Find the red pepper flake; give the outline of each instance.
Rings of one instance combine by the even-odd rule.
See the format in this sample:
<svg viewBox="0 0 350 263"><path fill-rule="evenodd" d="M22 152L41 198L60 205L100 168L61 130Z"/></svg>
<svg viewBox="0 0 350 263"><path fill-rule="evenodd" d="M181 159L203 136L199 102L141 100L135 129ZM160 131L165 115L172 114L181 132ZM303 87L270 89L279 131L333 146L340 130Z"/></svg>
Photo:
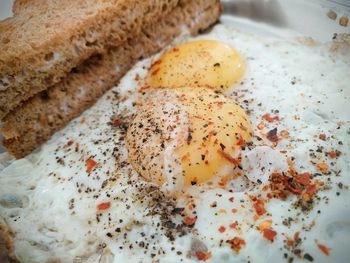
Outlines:
<svg viewBox="0 0 350 263"><path fill-rule="evenodd" d="M228 242L231 246L231 250L232 249L237 253L241 252L240 251L246 244L245 240L239 237L235 237L232 239L227 241L227 244Z"/></svg>
<svg viewBox="0 0 350 263"><path fill-rule="evenodd" d="M262 117L262 118L270 123L274 122L275 121L279 121L279 116L275 116L271 117L270 114L264 114Z"/></svg>
<svg viewBox="0 0 350 263"><path fill-rule="evenodd" d="M288 157L287 159L287 163L289 167L289 172L293 177L296 173L295 165L294 163L292 159L293 158Z"/></svg>
<svg viewBox="0 0 350 263"><path fill-rule="evenodd" d="M196 254L197 259L201 261L205 261L211 258L212 256L212 255L210 251L206 252L201 251L197 251Z"/></svg>
<svg viewBox="0 0 350 263"><path fill-rule="evenodd" d="M160 68L158 68L156 69L151 72L151 76L153 76L157 74L159 72Z"/></svg>
<svg viewBox="0 0 350 263"><path fill-rule="evenodd" d="M324 172L328 171L329 166L327 165L329 164L323 163L320 163L316 164L317 169L322 172Z"/></svg>
<svg viewBox="0 0 350 263"><path fill-rule="evenodd" d="M143 86L137 91L140 93L142 93L146 90L150 88L150 85L147 85L147 84Z"/></svg>
<svg viewBox="0 0 350 263"><path fill-rule="evenodd" d="M86 172L89 173L96 167L97 163L96 161L90 158L86 160Z"/></svg>
<svg viewBox="0 0 350 263"><path fill-rule="evenodd" d="M289 177L284 173L281 174L276 172L273 172L270 176L269 180L270 182L270 188L272 191L274 197L278 197L279 198L284 199L288 196L288 192L289 192L296 195L301 195L303 189L301 185L297 183L294 177Z"/></svg>
<svg viewBox="0 0 350 263"><path fill-rule="evenodd" d="M257 203L253 204L253 207L258 215L260 216L266 213L266 211L263 205L259 204L260 203Z"/></svg>
<svg viewBox="0 0 350 263"><path fill-rule="evenodd" d="M294 233L294 239L295 241L299 240L300 236L300 232L298 231Z"/></svg>
<svg viewBox="0 0 350 263"><path fill-rule="evenodd" d="M115 127L117 127L121 125L122 121L120 118L116 118L118 119L113 120L112 125Z"/></svg>
<svg viewBox="0 0 350 263"><path fill-rule="evenodd" d="M234 222L229 225L231 229L236 229L237 225L238 224Z"/></svg>
<svg viewBox="0 0 350 263"><path fill-rule="evenodd" d="M234 202L234 197L230 197L229 200L230 202Z"/></svg>
<svg viewBox="0 0 350 263"><path fill-rule="evenodd" d="M262 230L266 229L270 228L272 224L272 220L270 219L268 219L263 221L259 224L258 228L260 231L264 231Z"/></svg>
<svg viewBox="0 0 350 263"><path fill-rule="evenodd" d="M271 141L272 142L278 142L277 129L278 128L275 128L271 130L267 133L267 139Z"/></svg>
<svg viewBox="0 0 350 263"><path fill-rule="evenodd" d="M268 240L272 242L273 242L277 234L278 233L271 228L267 228L263 230L263 237Z"/></svg>
<svg viewBox="0 0 350 263"><path fill-rule="evenodd" d="M310 173L306 172L305 173L299 174L297 174L295 178L297 182L305 186L308 186L310 183Z"/></svg>
<svg viewBox="0 0 350 263"><path fill-rule="evenodd" d="M294 240L288 237L286 239L286 243L288 247L292 247L294 244Z"/></svg>
<svg viewBox="0 0 350 263"><path fill-rule="evenodd" d="M217 149L219 150L217 152L224 158L230 162L237 166L239 166L241 162L240 162L239 158L238 160L232 157L232 156L221 149Z"/></svg>
<svg viewBox="0 0 350 263"><path fill-rule="evenodd" d="M224 233L226 229L224 226L220 226L218 230L220 233Z"/></svg>
<svg viewBox="0 0 350 263"><path fill-rule="evenodd" d="M75 142L73 140L69 140L67 143L68 146L70 146Z"/></svg>
<svg viewBox="0 0 350 263"><path fill-rule="evenodd" d="M284 130L280 131L280 136L284 138L288 138L289 136L289 132L287 130Z"/></svg>
<svg viewBox="0 0 350 263"><path fill-rule="evenodd" d="M152 63L151 68L155 66L155 65L159 65L162 61L160 59L156 60L156 61Z"/></svg>
<svg viewBox="0 0 350 263"><path fill-rule="evenodd" d="M260 122L257 126L258 129L261 130L265 128L265 124L262 122Z"/></svg>
<svg viewBox="0 0 350 263"><path fill-rule="evenodd" d="M331 151L327 153L330 158L336 158L337 156L337 152L335 151Z"/></svg>
<svg viewBox="0 0 350 263"><path fill-rule="evenodd" d="M317 242L317 240L315 241L318 247L325 255L329 256L330 254L331 249L324 245Z"/></svg>
<svg viewBox="0 0 350 263"><path fill-rule="evenodd" d="M179 50L179 48L175 48L177 47L173 48L174 53L175 52L178 52Z"/></svg>
<svg viewBox="0 0 350 263"><path fill-rule="evenodd" d="M243 146L245 143L245 141L241 135L239 135L239 138L237 143L235 144L238 146Z"/></svg>
<svg viewBox="0 0 350 263"><path fill-rule="evenodd" d="M323 134L319 134L319 139L325 141L326 139L326 134L322 133Z"/></svg>
<svg viewBox="0 0 350 263"><path fill-rule="evenodd" d="M218 183L219 186L221 187L225 187L229 180L229 179L228 175L225 175L221 177L219 182Z"/></svg>
<svg viewBox="0 0 350 263"><path fill-rule="evenodd" d="M237 213L238 210L236 208L232 208L231 212L232 210L232 213Z"/></svg>
<svg viewBox="0 0 350 263"><path fill-rule="evenodd" d="M197 219L197 218L196 216L192 218L188 216L185 216L184 219L184 224L188 226L193 226L195 223Z"/></svg>
<svg viewBox="0 0 350 263"><path fill-rule="evenodd" d="M253 217L253 221L255 222L255 221L259 220L260 217L259 216L255 214Z"/></svg>
<svg viewBox="0 0 350 263"><path fill-rule="evenodd" d="M310 196L314 195L317 191L317 186L316 184L312 184L308 186L306 190L306 193Z"/></svg>
<svg viewBox="0 0 350 263"><path fill-rule="evenodd" d="M105 210L109 208L110 208L111 202L107 201L109 202L103 202L97 205L97 209L100 210Z"/></svg>

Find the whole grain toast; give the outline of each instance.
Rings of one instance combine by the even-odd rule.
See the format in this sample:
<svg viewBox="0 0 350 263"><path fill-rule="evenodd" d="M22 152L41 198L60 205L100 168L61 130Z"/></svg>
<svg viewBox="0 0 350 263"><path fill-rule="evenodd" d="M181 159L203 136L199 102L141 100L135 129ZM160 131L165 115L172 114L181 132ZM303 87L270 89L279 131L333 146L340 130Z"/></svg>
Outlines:
<svg viewBox="0 0 350 263"><path fill-rule="evenodd" d="M128 38L137 36L140 32L143 24L149 24L157 21L166 15L178 4L179 0L106 0L102 1L88 0L55 0L50 1L44 0L16 0L13 8L14 16L0 22L0 120L13 109L35 94L59 82L73 68L80 64L94 54L104 52L108 46L116 47L122 45Z"/></svg>
<svg viewBox="0 0 350 263"><path fill-rule="evenodd" d="M125 45L113 47L101 54L97 54L75 69L65 78L60 82L47 90L36 95L14 110L3 119L3 126L2 130L4 138L3 144L11 154L18 158L25 156L51 137L54 132L60 129L90 106L107 90L112 87L133 64L140 59L159 51L181 33L182 28L186 26L192 34L196 34L216 22L221 12L220 0L182 0L168 15L154 23L144 26L138 36L128 38Z"/></svg>

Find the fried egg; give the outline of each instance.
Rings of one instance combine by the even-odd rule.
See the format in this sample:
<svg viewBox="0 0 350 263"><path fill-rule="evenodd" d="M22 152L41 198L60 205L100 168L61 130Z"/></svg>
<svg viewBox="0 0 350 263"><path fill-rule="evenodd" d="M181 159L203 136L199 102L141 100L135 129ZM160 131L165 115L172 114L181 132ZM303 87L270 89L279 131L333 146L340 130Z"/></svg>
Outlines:
<svg viewBox="0 0 350 263"><path fill-rule="evenodd" d="M241 32L229 25L219 23L210 33L194 38L183 36L170 47L154 57L140 61L124 78L92 107L72 122L34 153L20 160L13 160L6 153L0 156L0 224L13 232L13 255L21 262L223 262L349 262L350 211L349 207L350 191L349 141L350 123L349 105L350 93L350 48L346 36L339 36L329 43L323 43L266 37ZM234 49L244 61L244 73L233 80L229 78L237 68L232 60L225 62L230 74L213 72L215 62L223 66L224 60L211 59L200 72L205 72L196 86L196 71L183 70L181 74L189 73L186 78L163 76L157 80L157 74L177 73L174 54L167 67L152 76L156 66L165 65L167 52L176 53L184 57L199 57L187 48L183 54L180 46L209 40L219 47L223 45L229 47L215 54L224 59ZM152 77L160 84L149 85ZM206 61L187 64L194 66Z"/></svg>
<svg viewBox="0 0 350 263"><path fill-rule="evenodd" d="M245 64L244 60L240 54L235 48L220 41L203 39L203 40L190 41L175 47L167 51L157 60L153 63L148 75L148 82L151 87L182 87L186 86L197 87L207 87L219 89L225 89L240 81L244 73L245 68Z"/></svg>
<svg viewBox="0 0 350 263"><path fill-rule="evenodd" d="M150 91L144 105L138 113L128 128L127 139L130 160L135 169L145 178L169 190L178 191L188 186L204 182L219 174L233 174L233 169L239 164L238 157L241 149L250 138L252 133L248 117L242 108L225 96L206 88L193 88L185 87L170 89L157 89Z"/></svg>

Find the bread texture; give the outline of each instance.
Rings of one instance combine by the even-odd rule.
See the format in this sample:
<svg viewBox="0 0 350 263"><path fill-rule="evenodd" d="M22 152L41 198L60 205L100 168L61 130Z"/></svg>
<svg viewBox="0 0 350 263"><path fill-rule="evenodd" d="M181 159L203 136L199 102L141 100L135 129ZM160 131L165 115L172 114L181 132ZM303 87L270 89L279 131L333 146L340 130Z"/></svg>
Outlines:
<svg viewBox="0 0 350 263"><path fill-rule="evenodd" d="M2 132L4 137L3 144L11 154L18 158L25 156L51 137L53 133L60 129L90 106L106 91L114 85L131 67L137 61L158 52L180 34L185 25L192 34L196 34L216 22L221 12L220 0L181 0L173 10L154 23L145 24L136 37L131 36L125 41L124 45L114 46L90 57L88 60L76 67L61 81L48 89L37 94L6 116L3 120Z"/></svg>
<svg viewBox="0 0 350 263"><path fill-rule="evenodd" d="M36 0L17 0L13 8L14 16L0 22L0 120L13 109L37 93L59 82L75 67L96 53L101 53L110 47L120 46L130 38L137 36L141 31L142 25L154 23L169 13L173 8L179 4L179 0L106 0L102 1L88 0L62 0L58 1Z"/></svg>

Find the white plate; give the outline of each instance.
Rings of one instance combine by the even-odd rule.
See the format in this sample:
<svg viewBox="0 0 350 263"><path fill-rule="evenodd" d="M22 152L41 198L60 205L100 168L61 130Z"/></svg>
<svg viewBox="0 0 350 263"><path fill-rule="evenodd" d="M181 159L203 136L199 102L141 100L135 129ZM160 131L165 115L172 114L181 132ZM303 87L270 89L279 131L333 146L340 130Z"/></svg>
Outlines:
<svg viewBox="0 0 350 263"><path fill-rule="evenodd" d="M262 35L273 35L282 37L299 36L306 36L314 38L320 41L328 41L333 37L334 33L350 33L350 21L347 27L341 26L339 22L341 17L349 18L350 10L350 0L339 0L335 1L317 0L227 0L222 1L224 8L224 14L222 19L233 24L240 29ZM335 12L337 16L335 20L330 19L327 14L331 11Z"/></svg>
<svg viewBox="0 0 350 263"><path fill-rule="evenodd" d="M261 35L275 36L285 38L299 36L309 36L321 41L328 41L333 37L334 33L350 33L350 24L346 27L340 25L339 21L341 17L350 17L350 0L222 0L224 8L224 13L221 20L231 24L240 30L255 33ZM1 0L0 7L0 20L7 18L12 16L12 6L13 0ZM337 14L337 18L333 20L326 15L331 10ZM4 151L0 145L0 153Z"/></svg>

